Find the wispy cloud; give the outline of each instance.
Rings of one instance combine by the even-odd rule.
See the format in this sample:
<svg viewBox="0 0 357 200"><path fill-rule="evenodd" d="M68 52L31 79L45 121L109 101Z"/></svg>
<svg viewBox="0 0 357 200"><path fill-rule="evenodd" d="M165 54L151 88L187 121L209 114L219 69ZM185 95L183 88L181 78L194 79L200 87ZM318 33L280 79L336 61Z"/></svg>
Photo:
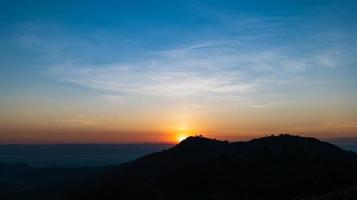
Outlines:
<svg viewBox="0 0 357 200"><path fill-rule="evenodd" d="M77 119L60 119L52 121L56 123L58 124L58 123L62 125L73 127L91 127L96 125L97 123L91 120Z"/></svg>
<svg viewBox="0 0 357 200"><path fill-rule="evenodd" d="M292 23L296 29L298 23L308 23L304 20L293 18L285 19L277 18L241 17L223 15L219 17L222 29L236 36L219 35L215 39L200 38L190 42L173 45L164 48L150 49L132 55L128 58L119 54L116 50L123 52L122 48L111 46L112 52L108 55L95 47L96 41L91 38L78 38L71 36L65 30L53 28L56 38L49 38L44 35L42 26L38 28L28 25L20 27L33 34L21 35L20 40L29 46L43 47L45 52L43 56L42 71L47 75L63 82L67 82L96 90L103 99L120 102L126 102L125 98L134 95L141 95L153 97L188 98L214 98L234 100L247 97L251 100L259 94L266 94L265 100L269 99L268 95L284 95L287 91L281 90L287 83L293 91L303 85L327 83L325 79L310 78L307 72L313 74L343 66L349 65L354 62L353 55L339 43L333 47L325 44L332 38L316 33L310 35L319 35L318 40L311 46L308 42L314 37L302 39L299 45L281 37L281 41L272 38L280 37L279 32L288 33ZM254 107L265 107L271 103L263 103L256 99L251 105L260 105ZM103 57L111 57L103 62L94 61ZM290 99L274 99L279 102L286 102ZM117 38L110 37L106 40L117 40Z"/></svg>
<svg viewBox="0 0 357 200"><path fill-rule="evenodd" d="M324 54L312 55L308 57L301 58L277 48L265 49L246 50L246 46L236 41L218 41L212 42L202 43L171 49L151 52L149 57L129 62L121 63L115 63L96 65L73 61L68 61L65 63L58 63L48 67L46 70L46 74L54 77L61 81L68 82L80 85L105 92L110 92L111 95L122 95L131 94L165 96L171 96L175 97L184 96L201 96L238 95L255 92L289 81L294 84L294 77L302 74L307 70L313 68L337 66L337 64L324 59ZM335 58L333 61L337 62Z"/></svg>
<svg viewBox="0 0 357 200"><path fill-rule="evenodd" d="M70 62L51 66L47 70L47 74L55 77L62 81L69 82L89 87L95 89L120 93L126 93L150 95L171 96L199 95L206 94L231 93L236 94L252 91L256 86L252 83L247 81L240 69L233 69L237 58L233 57L232 52L225 54L223 52L218 54L219 50L225 49L216 45L199 44L198 45L164 51L156 52L151 57L146 60L140 60L130 63L116 63L104 65L94 65L82 63L72 63Z"/></svg>

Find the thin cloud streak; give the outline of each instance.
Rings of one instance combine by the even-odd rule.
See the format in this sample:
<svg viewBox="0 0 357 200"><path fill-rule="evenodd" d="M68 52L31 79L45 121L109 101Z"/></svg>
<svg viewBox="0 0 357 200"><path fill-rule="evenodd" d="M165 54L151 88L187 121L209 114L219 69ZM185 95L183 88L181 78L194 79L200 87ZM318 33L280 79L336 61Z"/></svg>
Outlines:
<svg viewBox="0 0 357 200"><path fill-rule="evenodd" d="M325 64L326 60L320 60L325 55L313 55L307 58L298 58L294 55L289 54L277 49L264 49L252 51L246 51L244 46L241 43L232 41L222 41L220 42L211 42L189 45L188 46L151 53L151 57L144 59L126 63L117 63L101 65L96 65L74 62L53 65L48 68L45 73L61 81L80 85L105 92L111 92L111 95L144 95L167 96L177 97L184 96L196 96L207 97L221 95L239 95L257 92L288 81L294 85L294 77L301 75L307 70L314 68L334 67L339 65L332 62Z"/></svg>

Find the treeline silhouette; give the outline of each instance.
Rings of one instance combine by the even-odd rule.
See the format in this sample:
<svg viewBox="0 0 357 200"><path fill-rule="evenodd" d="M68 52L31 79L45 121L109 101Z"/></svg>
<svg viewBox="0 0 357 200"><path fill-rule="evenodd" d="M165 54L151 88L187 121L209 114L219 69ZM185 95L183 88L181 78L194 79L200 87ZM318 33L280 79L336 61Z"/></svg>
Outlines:
<svg viewBox="0 0 357 200"><path fill-rule="evenodd" d="M239 199L244 200L293 200L311 197L347 187L357 185L357 153L343 150L331 144L311 138L288 135L284 134L277 136L269 136L245 142L230 142L209 139L201 136L190 137L170 149L157 153L150 154L139 159L115 167L93 181L84 184L72 194L71 200L117 199L122 200L177 200L181 199L190 200L202 199L221 200Z"/></svg>

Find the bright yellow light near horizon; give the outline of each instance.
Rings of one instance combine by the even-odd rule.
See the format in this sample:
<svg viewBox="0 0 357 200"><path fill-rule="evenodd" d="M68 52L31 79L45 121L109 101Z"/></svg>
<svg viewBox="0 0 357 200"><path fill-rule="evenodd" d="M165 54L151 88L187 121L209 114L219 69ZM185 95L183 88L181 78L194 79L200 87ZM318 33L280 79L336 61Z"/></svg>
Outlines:
<svg viewBox="0 0 357 200"><path fill-rule="evenodd" d="M180 142L186 139L188 137L185 135L180 135L177 137L177 141Z"/></svg>
<svg viewBox="0 0 357 200"><path fill-rule="evenodd" d="M193 131L192 132L191 127L186 124L180 124L182 125L172 126L171 132L172 130L172 142L179 143L184 140L191 135L192 135Z"/></svg>

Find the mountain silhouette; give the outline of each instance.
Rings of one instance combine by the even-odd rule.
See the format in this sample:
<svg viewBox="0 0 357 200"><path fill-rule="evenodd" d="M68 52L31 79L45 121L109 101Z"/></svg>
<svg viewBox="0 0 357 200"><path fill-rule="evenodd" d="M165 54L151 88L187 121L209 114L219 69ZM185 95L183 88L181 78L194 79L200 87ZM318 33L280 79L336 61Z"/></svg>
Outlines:
<svg viewBox="0 0 357 200"><path fill-rule="evenodd" d="M258 200L269 199L280 200L290 200L301 199L319 195L332 191L352 186L357 184L357 154L352 152L343 150L336 146L313 138L301 137L284 134L277 136L269 136L252 140L247 142L229 142L206 138L202 136L189 137L170 149L150 154L136 160L114 167L105 174L95 180L81 186L73 195L72 199L79 200L104 199L109 200L115 199L126 200L133 200L138 199L142 200L211 199L223 200L227 199Z"/></svg>
<svg viewBox="0 0 357 200"><path fill-rule="evenodd" d="M353 186L355 187L351 187L345 188L341 190L331 192L320 196L310 198L302 199L305 200L356 200L357 198L357 186Z"/></svg>

